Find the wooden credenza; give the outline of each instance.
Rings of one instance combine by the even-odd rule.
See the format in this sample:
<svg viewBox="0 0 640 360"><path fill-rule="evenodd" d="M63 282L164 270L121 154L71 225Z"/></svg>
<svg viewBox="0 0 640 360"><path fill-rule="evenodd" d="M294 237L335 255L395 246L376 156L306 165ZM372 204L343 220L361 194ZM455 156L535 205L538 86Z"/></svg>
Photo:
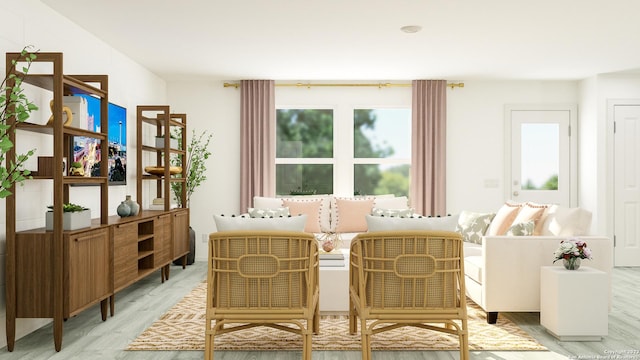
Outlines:
<svg viewBox="0 0 640 360"><path fill-rule="evenodd" d="M102 320L106 320L109 306L113 317L115 304L115 293L160 269L162 283L169 278L169 269L172 261L182 258L185 265L189 248L189 211L186 207L167 211L155 210L143 210L136 216L121 218L117 216L108 217L108 224L101 224L97 218L91 227L63 233L62 257L57 257L53 239L53 232L37 229L16 233L15 250L15 293L12 293L16 308L16 318L53 318L56 313L62 309L62 318L67 319L100 302ZM56 272L62 270L63 283L61 288L54 286Z"/></svg>

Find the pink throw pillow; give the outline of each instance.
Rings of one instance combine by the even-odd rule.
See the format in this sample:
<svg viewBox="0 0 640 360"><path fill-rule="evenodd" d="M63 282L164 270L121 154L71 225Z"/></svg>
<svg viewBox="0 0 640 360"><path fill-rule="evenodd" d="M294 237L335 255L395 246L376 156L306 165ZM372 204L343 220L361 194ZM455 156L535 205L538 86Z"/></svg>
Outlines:
<svg viewBox="0 0 640 360"><path fill-rule="evenodd" d="M283 199L283 206L289 208L289 213L293 216L301 214L307 214L307 220L304 231L312 233L321 233L320 220L320 211L322 204L322 199L309 199L301 200Z"/></svg>
<svg viewBox="0 0 640 360"><path fill-rule="evenodd" d="M336 232L340 232L344 233L351 232L367 232L367 227L366 216L371 214L373 208L374 198L356 199L347 199L335 198L336 208Z"/></svg>

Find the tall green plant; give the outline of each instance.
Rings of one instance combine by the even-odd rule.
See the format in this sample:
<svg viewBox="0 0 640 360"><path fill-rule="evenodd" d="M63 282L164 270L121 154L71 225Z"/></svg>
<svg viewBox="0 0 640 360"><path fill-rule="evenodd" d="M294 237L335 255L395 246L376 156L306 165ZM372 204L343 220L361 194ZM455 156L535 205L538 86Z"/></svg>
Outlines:
<svg viewBox="0 0 640 360"><path fill-rule="evenodd" d="M206 130L199 135L193 129L191 140L187 148L187 154L185 164L182 163L182 157L178 156L171 158L171 165L176 166L181 166L186 180L186 195L187 207L190 202L190 197L196 188L202 184L207 179L206 174L206 161L211 154L208 148L213 134L207 134ZM182 183L171 182L171 187L179 206L184 205L181 203L182 187ZM182 135L179 131L183 131L179 128L174 131L173 135L179 139L179 146L183 148L181 143Z"/></svg>
<svg viewBox="0 0 640 360"><path fill-rule="evenodd" d="M0 164L6 164L6 166L0 166L0 198L5 198L13 193L9 190L14 184L22 184L24 180L30 177L30 171L23 168L29 157L34 155L35 149L30 150L23 154L17 154L15 162L6 163L6 153L15 146L10 139L10 132L15 130L15 123L24 122L30 117L31 113L39 108L27 98L22 87L24 78L28 73L32 63L37 57L36 53L31 51L31 47L25 47L21 52L19 59L12 59L9 70L0 84ZM21 71L15 71L19 63L25 63L26 65L22 67ZM11 118L15 119L13 125L8 124Z"/></svg>

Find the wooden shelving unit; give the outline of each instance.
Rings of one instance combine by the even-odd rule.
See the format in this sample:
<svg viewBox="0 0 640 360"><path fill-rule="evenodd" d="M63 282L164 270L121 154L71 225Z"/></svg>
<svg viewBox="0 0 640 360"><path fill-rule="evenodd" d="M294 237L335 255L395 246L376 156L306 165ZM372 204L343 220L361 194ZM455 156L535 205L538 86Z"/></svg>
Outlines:
<svg viewBox="0 0 640 360"><path fill-rule="evenodd" d="M138 166L137 171L137 197L141 202L148 201L141 204L144 209L153 199L150 194L144 194L143 182L152 181L156 182L156 198L164 198L164 210L170 210L173 196L171 189L171 183L178 183L182 184L181 204L186 204L186 182L184 172L172 175L170 171L171 166L170 161L171 156L180 156L183 164L186 157L186 149L171 147L170 137L171 129L175 127L181 129L181 143L186 145L186 135L187 123L186 114L172 114L168 105L139 105L137 109L137 140L139 145L137 155ZM144 145L145 135L148 135L147 131L151 131L155 137L164 137L164 143L162 147L151 145ZM144 172L145 166L156 166L164 169L164 173L160 175L152 175ZM148 161L144 154L150 154L154 161Z"/></svg>
<svg viewBox="0 0 640 360"><path fill-rule="evenodd" d="M137 109L137 143L139 144L137 152L137 196L144 210L152 201L154 197L163 199L163 211L171 211L171 218L167 217L162 223L158 224L155 233L166 232L166 239L174 239L173 242L166 240L161 246L162 251L154 251L153 263L155 267L162 266L162 275L163 281L169 278L169 266L172 260L183 258L183 267L186 266L186 257L189 252L189 213L186 207L186 181L184 172L172 175L170 170L172 156L180 157L180 163L184 163L187 154L186 147L187 119L186 114L172 114L168 105L139 105ZM171 200L174 196L171 188L172 184L178 184L182 188L180 201L181 207L172 210ZM181 138L179 142L182 146L172 147L170 135L175 127L180 130ZM143 172L146 166L163 167L163 175L153 175ZM151 146L143 142L152 136L164 138L162 147L154 142ZM145 182L155 183L155 196L150 189L145 192ZM151 260L140 260L139 269L147 268ZM140 247L146 250L147 246L141 243ZM155 246L160 246L156 240Z"/></svg>
<svg viewBox="0 0 640 360"><path fill-rule="evenodd" d="M101 159L100 176L94 177L63 176L62 171L54 171L51 176L35 175L34 180L53 180L53 231L47 231L43 228L16 232L16 209L19 205L14 188L8 189L14 194L6 198L6 329L8 350L12 352L15 341L16 318L52 318L55 349L59 352L62 343L63 321L97 303L101 304L102 319L106 321L108 301L113 292L112 271L113 255L108 226L108 169L106 157L108 153L108 77L104 75L83 75L71 76L63 74L63 53L38 53L35 63L48 63L51 70L47 73L23 75L11 69L12 60L23 61L19 53L6 53L7 71L23 77L25 83L51 92L53 99L53 123L48 125L28 123L16 123L15 119L9 118L8 125L16 125L16 130L37 133L53 137L53 164L62 164L64 157L71 159L70 146L73 136L83 136L100 140ZM69 202L70 184L92 184L100 187L100 219L88 228L72 231L63 231L63 204ZM100 132L63 126L63 95L88 94L99 99L102 122ZM16 160L15 146L7 154L7 164ZM10 140L16 145L16 134L10 130Z"/></svg>

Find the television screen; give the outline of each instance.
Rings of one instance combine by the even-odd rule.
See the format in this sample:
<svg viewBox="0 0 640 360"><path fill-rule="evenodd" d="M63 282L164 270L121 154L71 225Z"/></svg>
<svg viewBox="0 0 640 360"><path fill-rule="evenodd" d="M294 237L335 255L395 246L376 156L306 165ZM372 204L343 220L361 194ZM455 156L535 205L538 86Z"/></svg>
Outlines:
<svg viewBox="0 0 640 360"><path fill-rule="evenodd" d="M108 156L108 176L110 185L126 184L126 169L127 149L126 144L127 138L126 127L126 108L120 106L109 102L108 109L109 124L108 135L108 147L109 151ZM85 169L85 173L89 172L93 176L99 176L100 172L100 161L101 157L100 144L100 140L84 137L76 136L73 140L73 161L82 163ZM101 128L100 109L100 100L90 95L78 94L76 95L87 99L87 129L99 132Z"/></svg>

